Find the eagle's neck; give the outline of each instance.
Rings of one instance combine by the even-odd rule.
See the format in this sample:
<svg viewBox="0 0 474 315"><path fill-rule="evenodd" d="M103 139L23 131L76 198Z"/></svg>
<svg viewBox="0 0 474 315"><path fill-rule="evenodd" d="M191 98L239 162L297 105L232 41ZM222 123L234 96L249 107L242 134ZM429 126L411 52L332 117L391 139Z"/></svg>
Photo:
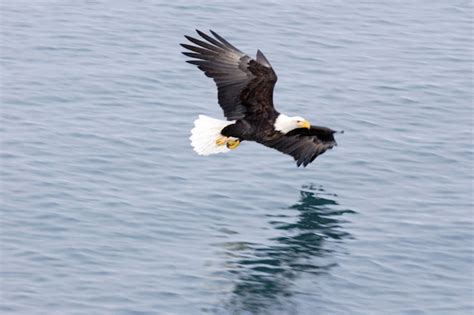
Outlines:
<svg viewBox="0 0 474 315"><path fill-rule="evenodd" d="M279 115L275 121L274 126L275 130L279 131L285 134L294 129L295 129L295 124L294 120L290 117L284 114L279 114Z"/></svg>

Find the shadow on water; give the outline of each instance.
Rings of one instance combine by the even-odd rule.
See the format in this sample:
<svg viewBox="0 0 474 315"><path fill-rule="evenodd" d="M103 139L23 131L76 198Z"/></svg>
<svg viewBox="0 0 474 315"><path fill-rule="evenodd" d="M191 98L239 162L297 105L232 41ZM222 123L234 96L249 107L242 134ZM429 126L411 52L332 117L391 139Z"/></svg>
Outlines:
<svg viewBox="0 0 474 315"><path fill-rule="evenodd" d="M231 255L236 257L230 261L231 272L237 274L237 278L229 308L235 313L265 313L269 308L273 310L281 308L288 309L289 305L289 298L297 292L292 283L296 278L306 275L314 277L328 272L333 267L337 265L333 253L340 248L337 244L350 237L350 234L344 231L341 225L345 222L342 218L343 214L356 213L352 210L342 209L336 201L336 195L328 194L322 187L304 186L300 192L300 200L289 208L290 215L272 215L270 223L281 236L269 240L270 245L248 244L238 247L233 247ZM295 221L295 214L291 210L297 210Z"/></svg>

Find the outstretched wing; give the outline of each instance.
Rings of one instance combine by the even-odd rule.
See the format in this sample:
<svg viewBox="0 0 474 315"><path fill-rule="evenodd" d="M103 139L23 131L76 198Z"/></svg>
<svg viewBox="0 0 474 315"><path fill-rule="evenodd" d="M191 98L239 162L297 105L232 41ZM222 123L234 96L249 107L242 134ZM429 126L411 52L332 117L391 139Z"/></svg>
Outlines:
<svg viewBox="0 0 474 315"><path fill-rule="evenodd" d="M292 156L295 160L298 167L302 165L305 167L312 162L313 162L316 157L322 154L327 150L332 148L337 145L333 135L335 131L325 127L310 126L312 127L309 129L301 128L295 129L286 134L282 134L278 137L268 140L258 141L268 147L273 148L281 152Z"/></svg>
<svg viewBox="0 0 474 315"><path fill-rule="evenodd" d="M225 117L229 120L235 120L243 118L247 115L260 114L264 111L268 111L275 112L273 105L273 90L277 79L276 75L268 61L260 51L257 52L256 60L251 58L232 45L216 33L211 30L212 37L198 30L196 30L203 40L194 38L189 36L184 36L195 45L180 44L189 51L183 52L183 54L195 59L186 62L196 65L209 77L213 78L218 88L218 100L220 105L224 112Z"/></svg>

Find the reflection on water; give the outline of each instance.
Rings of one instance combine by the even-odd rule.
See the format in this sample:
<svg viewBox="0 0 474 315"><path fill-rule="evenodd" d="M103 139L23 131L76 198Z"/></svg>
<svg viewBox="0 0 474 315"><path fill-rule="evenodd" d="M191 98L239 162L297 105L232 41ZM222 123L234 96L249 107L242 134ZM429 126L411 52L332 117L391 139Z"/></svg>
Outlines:
<svg viewBox="0 0 474 315"><path fill-rule="evenodd" d="M328 246L329 242L336 243L351 236L341 228L342 214L355 213L351 210L342 210L336 200L336 196L326 193L322 187L304 186L300 192L300 200L288 208L298 211L295 222L294 213L286 215L271 216L270 224L276 229L281 231L281 236L271 239L271 245L246 244L242 246L234 247L232 254L235 258L229 264L232 268L231 272L238 274L238 279L234 288L230 308L236 312L253 313L263 312L271 306L273 310L279 306L288 308L288 303L281 303L295 293L292 284L294 279L302 275L317 275L328 272L330 268L336 265L334 258L331 254L336 246ZM288 224L289 218L294 220Z"/></svg>

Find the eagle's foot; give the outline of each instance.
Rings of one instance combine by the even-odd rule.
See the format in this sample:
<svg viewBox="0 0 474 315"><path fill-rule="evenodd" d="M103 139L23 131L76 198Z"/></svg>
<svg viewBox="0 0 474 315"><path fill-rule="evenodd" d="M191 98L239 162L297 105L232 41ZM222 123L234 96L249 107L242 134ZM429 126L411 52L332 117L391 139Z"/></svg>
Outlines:
<svg viewBox="0 0 474 315"><path fill-rule="evenodd" d="M227 144L227 143L229 140L229 138L224 136L219 136L216 140L215 142L217 146L221 146Z"/></svg>
<svg viewBox="0 0 474 315"><path fill-rule="evenodd" d="M236 148L240 145L240 140L236 138L232 137L220 136L216 139L216 142L215 142L217 146L221 146L226 145L228 149L230 149L232 150Z"/></svg>
<svg viewBox="0 0 474 315"><path fill-rule="evenodd" d="M237 148L240 144L240 140L238 139L229 139L226 144L227 148L232 150Z"/></svg>

